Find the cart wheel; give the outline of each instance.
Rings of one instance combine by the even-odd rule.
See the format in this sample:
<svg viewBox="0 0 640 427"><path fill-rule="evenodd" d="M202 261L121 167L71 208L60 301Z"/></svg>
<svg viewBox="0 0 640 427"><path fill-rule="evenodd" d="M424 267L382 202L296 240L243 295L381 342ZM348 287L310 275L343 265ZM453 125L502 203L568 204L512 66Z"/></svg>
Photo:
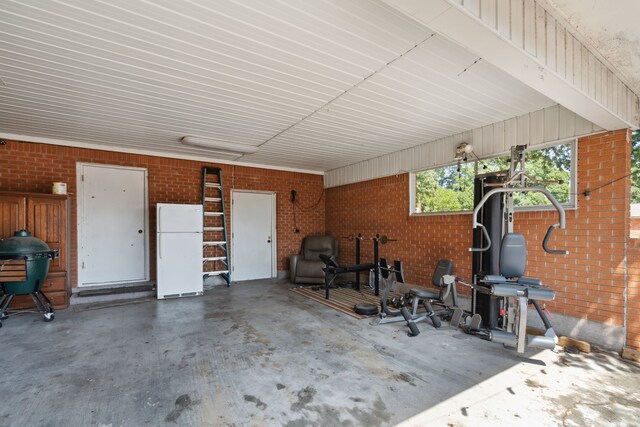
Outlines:
<svg viewBox="0 0 640 427"><path fill-rule="evenodd" d="M2 326L2 322L0 320L0 329Z"/></svg>
<svg viewBox="0 0 640 427"><path fill-rule="evenodd" d="M43 320L46 322L50 322L54 320L54 313L52 312L45 312Z"/></svg>
<svg viewBox="0 0 640 427"><path fill-rule="evenodd" d="M8 318L8 314L7 316L6 312L0 312L0 320L3 320Z"/></svg>

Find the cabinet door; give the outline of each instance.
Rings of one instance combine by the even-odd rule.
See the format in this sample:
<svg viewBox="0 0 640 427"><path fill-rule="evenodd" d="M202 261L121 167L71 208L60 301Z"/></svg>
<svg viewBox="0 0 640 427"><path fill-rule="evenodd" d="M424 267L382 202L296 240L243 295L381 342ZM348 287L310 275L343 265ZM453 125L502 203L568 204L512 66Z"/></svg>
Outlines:
<svg viewBox="0 0 640 427"><path fill-rule="evenodd" d="M59 258L55 259L51 261L49 270L53 272L58 271L66 271L67 261L67 204L66 199L57 199L33 196L28 198L27 205L27 223L28 229L36 237L44 241L50 248L59 250Z"/></svg>
<svg viewBox="0 0 640 427"><path fill-rule="evenodd" d="M26 218L25 214L26 208L26 198L18 196L0 196L0 238L3 239L12 236L14 232L26 228Z"/></svg>

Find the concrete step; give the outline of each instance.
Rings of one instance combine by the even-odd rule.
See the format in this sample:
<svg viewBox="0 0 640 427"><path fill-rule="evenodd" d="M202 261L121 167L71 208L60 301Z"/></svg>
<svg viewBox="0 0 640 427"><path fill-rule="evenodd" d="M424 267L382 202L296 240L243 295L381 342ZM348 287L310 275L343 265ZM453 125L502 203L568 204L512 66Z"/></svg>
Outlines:
<svg viewBox="0 0 640 427"><path fill-rule="evenodd" d="M152 297L142 297L130 299L108 301L104 302L89 303L81 304L77 304L72 306L72 310L77 313L85 311L102 309L107 308L125 306L123 305L138 304L153 301L157 301L155 295Z"/></svg>
<svg viewBox="0 0 640 427"><path fill-rule="evenodd" d="M156 296L156 288L154 282L144 282L142 283L137 283L117 285L110 285L82 288L71 295L70 302L71 305L91 304L104 303L114 301L154 297Z"/></svg>

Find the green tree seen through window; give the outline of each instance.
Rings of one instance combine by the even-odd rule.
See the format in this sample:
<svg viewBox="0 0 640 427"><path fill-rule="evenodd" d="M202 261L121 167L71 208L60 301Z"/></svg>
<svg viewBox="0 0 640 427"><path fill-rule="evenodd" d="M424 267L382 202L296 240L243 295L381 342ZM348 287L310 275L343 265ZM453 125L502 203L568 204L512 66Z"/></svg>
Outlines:
<svg viewBox="0 0 640 427"><path fill-rule="evenodd" d="M468 211L473 209L473 199L474 161L458 166L450 166L416 173L416 212L447 212ZM561 144L550 147L535 150L531 150L526 153L526 168L529 175L544 181L553 181L558 183L546 184L540 184L548 189L560 203L567 203L571 201L571 176L572 144ZM482 160L478 162L478 170L480 174L508 169L510 161L509 155ZM540 193L515 193L513 203L517 206L537 206L550 204L545 196Z"/></svg>
<svg viewBox="0 0 640 427"><path fill-rule="evenodd" d="M635 130L632 135L631 160L631 203L640 203L640 130Z"/></svg>

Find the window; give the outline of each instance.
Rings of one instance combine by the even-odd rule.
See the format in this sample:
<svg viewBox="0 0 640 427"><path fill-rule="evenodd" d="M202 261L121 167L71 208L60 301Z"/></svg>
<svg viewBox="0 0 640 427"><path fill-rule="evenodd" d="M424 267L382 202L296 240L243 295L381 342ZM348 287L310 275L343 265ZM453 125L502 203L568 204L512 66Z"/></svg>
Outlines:
<svg viewBox="0 0 640 427"><path fill-rule="evenodd" d="M631 204L640 204L640 130L635 130L632 135L631 168Z"/></svg>
<svg viewBox="0 0 640 427"><path fill-rule="evenodd" d="M438 213L465 212L473 210L473 185L476 167L479 174L509 169L510 159L508 155L479 160L423 171L414 174L412 181L414 188L412 192L412 213ZM575 200L573 196L572 186L575 179L574 142L566 142L551 146L527 150L526 157L526 168L529 175L542 181L550 181L554 183L542 183L537 185L546 187L562 205L569 207L575 206ZM548 206L550 203L542 193L514 193L514 203L516 207L526 208Z"/></svg>
<svg viewBox="0 0 640 427"><path fill-rule="evenodd" d="M640 130L635 130L632 135L631 148L631 184L630 207L631 214L630 233L630 237L640 239Z"/></svg>

